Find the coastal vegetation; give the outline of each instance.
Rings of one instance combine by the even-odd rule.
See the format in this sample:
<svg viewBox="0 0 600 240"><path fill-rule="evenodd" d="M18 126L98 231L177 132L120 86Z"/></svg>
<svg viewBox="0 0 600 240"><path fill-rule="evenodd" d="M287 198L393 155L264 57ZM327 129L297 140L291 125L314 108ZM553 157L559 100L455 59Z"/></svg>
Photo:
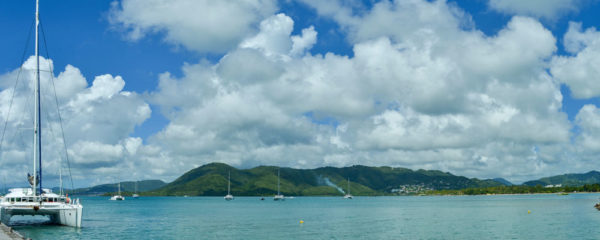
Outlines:
<svg viewBox="0 0 600 240"><path fill-rule="evenodd" d="M549 187L545 187L541 185L531 186L524 185L500 186L480 188L470 188L455 190L433 190L425 192L424 194L429 195L476 195L499 194L527 194L550 193L561 193L584 192L600 192L600 184L596 183L594 184L585 184L581 186L571 186Z"/></svg>

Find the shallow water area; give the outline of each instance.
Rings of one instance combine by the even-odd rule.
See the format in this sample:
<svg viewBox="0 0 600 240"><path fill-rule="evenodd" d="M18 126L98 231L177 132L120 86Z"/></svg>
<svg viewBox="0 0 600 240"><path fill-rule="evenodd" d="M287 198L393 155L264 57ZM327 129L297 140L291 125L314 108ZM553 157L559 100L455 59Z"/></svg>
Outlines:
<svg viewBox="0 0 600 240"><path fill-rule="evenodd" d="M350 200L339 197L298 197L274 202L270 196L263 201L258 197L237 197L232 201L226 201L221 197L152 197L128 198L124 201L109 201L107 197L81 197L84 208L83 225L81 229L52 225L14 226L22 235L34 239L259 239L471 239L596 239L600 234L597 224L600 220L600 212L594 208L600 194L572 194L564 196L549 194L530 195L458 196L356 197Z"/></svg>

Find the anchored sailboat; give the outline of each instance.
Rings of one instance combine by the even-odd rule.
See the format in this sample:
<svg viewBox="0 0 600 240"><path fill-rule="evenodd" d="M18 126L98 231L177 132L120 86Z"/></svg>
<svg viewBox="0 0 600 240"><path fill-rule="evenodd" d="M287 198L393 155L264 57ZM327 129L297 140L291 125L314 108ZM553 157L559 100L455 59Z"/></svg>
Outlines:
<svg viewBox="0 0 600 240"><path fill-rule="evenodd" d="M276 201L283 200L281 201L285 200L284 196L281 194L280 193L280 169L278 169L278 174L277 191L277 195L274 196L273 200Z"/></svg>
<svg viewBox="0 0 600 240"><path fill-rule="evenodd" d="M344 198L347 199L352 199L353 197L350 193L350 182L348 177L347 193L348 194L345 194Z"/></svg>
<svg viewBox="0 0 600 240"><path fill-rule="evenodd" d="M230 177L231 175L229 171L228 180L228 190L227 195L223 198L228 201L229 201L234 199L233 195L230 194L230 182L231 184Z"/></svg>
<svg viewBox="0 0 600 240"><path fill-rule="evenodd" d="M111 197L110 200L117 201L122 201L126 199L121 195L120 182L118 184L118 194Z"/></svg>
<svg viewBox="0 0 600 240"><path fill-rule="evenodd" d="M3 223L9 224L13 215L48 216L51 222L58 224L76 227L81 227L82 207L78 199L72 200L61 194L57 194L48 189L42 187L42 146L41 129L40 78L39 37L39 0L36 0L35 28L35 56L36 64L34 89L35 99L33 135L34 135L33 150L33 175L28 174L28 180L30 184L31 188L17 188L9 189L9 193L4 197L0 203L0 218Z"/></svg>

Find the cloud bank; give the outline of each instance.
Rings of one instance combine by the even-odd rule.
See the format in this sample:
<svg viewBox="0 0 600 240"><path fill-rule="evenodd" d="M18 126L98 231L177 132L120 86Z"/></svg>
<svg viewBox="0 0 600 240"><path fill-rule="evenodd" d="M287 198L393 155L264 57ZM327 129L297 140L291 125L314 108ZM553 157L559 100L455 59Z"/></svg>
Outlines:
<svg viewBox="0 0 600 240"><path fill-rule="evenodd" d="M558 82L547 73L548 61L556 51L556 38L535 19L515 16L496 36L488 36L468 26L471 19L467 14L442 2L411 1L385 2L378 3L368 12L357 16L340 4L339 11L328 12L327 3L313 3L317 11L336 20L347 33L354 44L352 57L329 53L313 55L305 51L299 55L297 38L316 42L319 28L311 27L303 30L301 36L291 36L294 20L284 14L273 15L260 23L258 33L245 39L216 63L185 64L183 77L177 78L168 73L161 75L158 90L152 93L150 102L159 106L170 121L167 127L149 139L150 144L160 146L174 163L169 171L177 172L212 161L220 161L243 167L265 164L297 167L342 166L357 164L398 166L437 169L476 177L495 176L522 179L560 168L561 151L569 143L571 124L561 110L562 98ZM393 22L403 22L398 28L385 27Z"/></svg>
<svg viewBox="0 0 600 240"><path fill-rule="evenodd" d="M316 54L309 51L319 40L319 26L310 26L294 32L294 19L284 13L277 13L276 3L269 1L221 1L217 3L201 1L176 1L168 3L125 0L112 5L110 16L113 26L123 30L130 39L138 40L149 34L160 34L169 43L200 53L222 53L217 61L201 60L196 63L184 63L179 77L167 72L160 74L157 89L143 95L122 90L126 79L110 75L96 76L90 86L76 67L68 66L55 79L61 84L58 94L64 116L70 155L79 177L95 177L99 183L125 174L128 179L157 178L171 180L189 169L214 161L224 162L239 167L270 165L309 168L324 166L383 165L413 168L437 169L471 177L503 177L516 182L559 173L594 170L593 157L600 145L600 139L596 138L600 113L594 105L583 106L572 123L562 109L561 83L570 86L575 97L584 98L596 97L600 90L594 83L598 33L594 28L583 30L579 24L573 22L563 40L570 56L557 56L557 38L537 20L529 17L515 16L495 35L489 36L476 29L469 14L444 1L381 1L368 8L357 2L303 0L304 4L324 18L333 20L346 35L354 53L350 56L331 53ZM150 104L155 106L169 121L165 128L145 139L131 137L134 129L150 117ZM0 112L5 120L11 92L8 79L16 73L12 72L1 77ZM7 147L2 158L28 158L27 151L17 150L31 142L27 140ZM17 100L15 114L26 114L27 98ZM29 121L10 118L9 123L15 128ZM554 10L539 10L543 12L528 15L550 17ZM31 88L22 85L18 91L25 93ZM21 167L26 168L28 161L24 160Z"/></svg>

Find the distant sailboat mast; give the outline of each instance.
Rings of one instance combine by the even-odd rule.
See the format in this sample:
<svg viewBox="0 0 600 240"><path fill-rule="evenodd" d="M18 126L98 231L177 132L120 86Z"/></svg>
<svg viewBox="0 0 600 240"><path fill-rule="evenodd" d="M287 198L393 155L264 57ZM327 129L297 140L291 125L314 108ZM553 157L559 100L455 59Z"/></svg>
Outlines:
<svg viewBox="0 0 600 240"><path fill-rule="evenodd" d="M350 187L349 176L348 179L347 185L348 195L350 195Z"/></svg>
<svg viewBox="0 0 600 240"><path fill-rule="evenodd" d="M231 194L230 192L231 178L231 173L229 169L228 174L228 182L227 195L223 198L228 201L235 199L234 198Z"/></svg>
<svg viewBox="0 0 600 240"><path fill-rule="evenodd" d="M277 189L277 195L274 196L274 200L277 201L281 200L283 201L285 196L281 195L280 190L280 168L278 168Z"/></svg>
<svg viewBox="0 0 600 240"><path fill-rule="evenodd" d="M347 179L347 194L344 195L344 198L347 199L352 199L353 197L350 192L351 192L350 189L350 185L349 176Z"/></svg>

